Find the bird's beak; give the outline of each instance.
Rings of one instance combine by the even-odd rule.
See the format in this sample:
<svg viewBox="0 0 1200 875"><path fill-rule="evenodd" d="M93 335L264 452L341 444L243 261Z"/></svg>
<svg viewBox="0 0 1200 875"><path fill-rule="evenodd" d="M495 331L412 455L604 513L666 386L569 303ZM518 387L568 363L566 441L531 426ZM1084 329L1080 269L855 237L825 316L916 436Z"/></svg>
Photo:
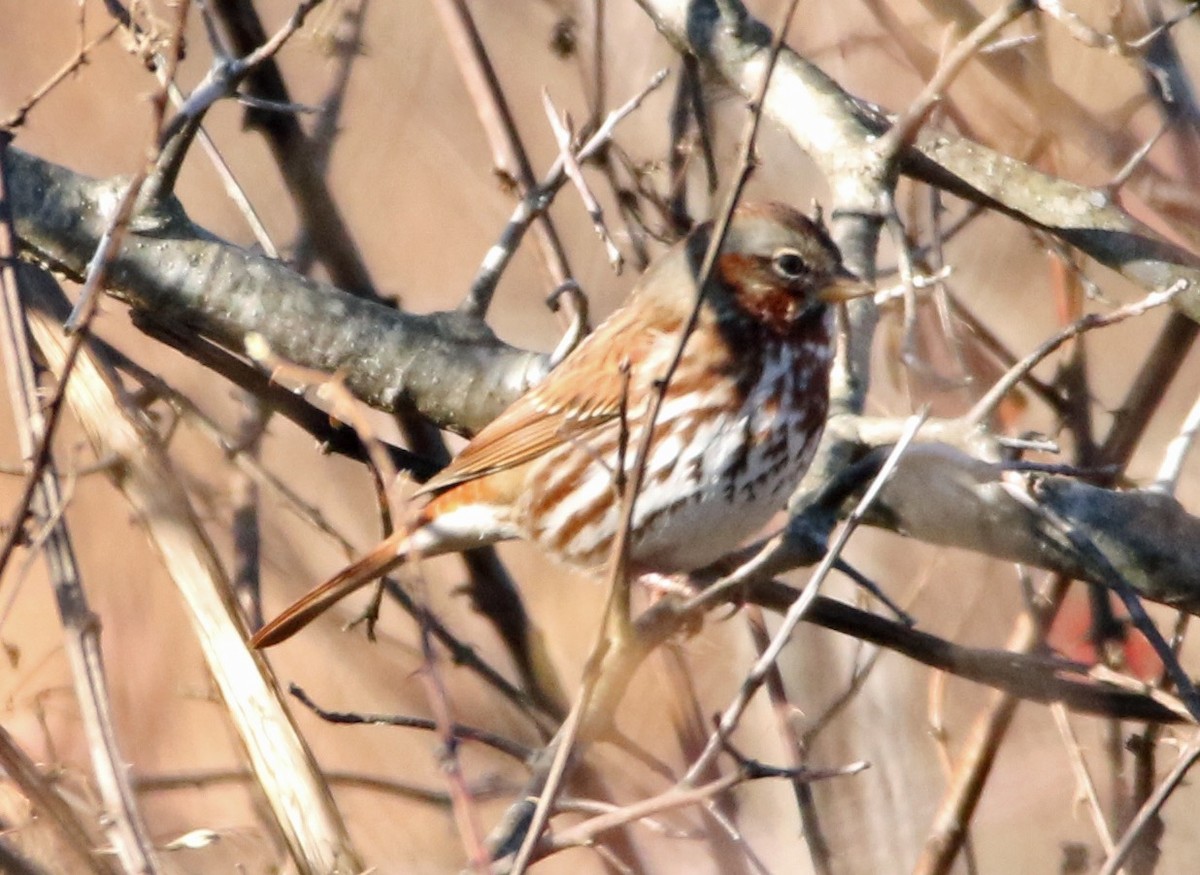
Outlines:
<svg viewBox="0 0 1200 875"><path fill-rule="evenodd" d="M840 303L873 294L875 290L873 286L850 273L843 268L825 285L817 292L819 299L826 303Z"/></svg>

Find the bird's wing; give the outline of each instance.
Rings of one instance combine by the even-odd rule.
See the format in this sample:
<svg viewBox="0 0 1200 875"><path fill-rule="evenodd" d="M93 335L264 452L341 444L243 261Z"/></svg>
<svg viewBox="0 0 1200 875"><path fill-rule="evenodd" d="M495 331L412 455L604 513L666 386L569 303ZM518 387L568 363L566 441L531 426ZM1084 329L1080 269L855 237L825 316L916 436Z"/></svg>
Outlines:
<svg viewBox="0 0 1200 875"><path fill-rule="evenodd" d="M558 446L587 436L619 419L627 384L623 364L641 360L665 334L634 323L627 310L618 310L539 384L478 433L442 472L422 486L420 493L433 493L496 472L511 469L534 460Z"/></svg>

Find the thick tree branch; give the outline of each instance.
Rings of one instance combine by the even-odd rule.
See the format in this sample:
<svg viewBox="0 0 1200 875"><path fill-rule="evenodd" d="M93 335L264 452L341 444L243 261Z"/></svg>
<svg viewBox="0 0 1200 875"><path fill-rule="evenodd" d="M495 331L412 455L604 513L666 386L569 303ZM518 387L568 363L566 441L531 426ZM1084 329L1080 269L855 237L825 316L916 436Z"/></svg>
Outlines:
<svg viewBox="0 0 1200 875"><path fill-rule="evenodd" d="M1165 241L1114 204L1106 191L1087 187L1037 171L1030 165L953 134L926 130L898 156L900 172L1051 233L1148 290L1164 288L1182 279L1193 285L1174 304L1195 319L1200 319L1200 258ZM835 208L852 211L879 211L878 186L871 145L891 125L888 116L851 95L804 57L785 47L763 109L767 117L782 127L822 170L832 189ZM692 55L749 100L768 55L771 33L735 0L637 0L660 31L680 53Z"/></svg>
<svg viewBox="0 0 1200 875"><path fill-rule="evenodd" d="M957 547L1058 572L1068 577L1108 585L1089 560L1066 542L1038 509L1065 521L1090 542L1142 597L1194 614L1200 612L1200 518L1190 515L1173 497L1149 490L1118 491L1097 487L1066 477L1038 475L1026 483L1026 476L999 464L980 460L946 443L926 443L912 446L873 506L867 522L933 544ZM826 518L832 527L834 512L846 501L835 481L804 510L806 519ZM1012 490L1027 490L1029 501L1019 501ZM807 537L820 540L824 534L810 532Z"/></svg>
<svg viewBox="0 0 1200 875"><path fill-rule="evenodd" d="M454 312L412 316L352 296L326 284L300 277L280 263L225 243L190 222L177 202L172 201L161 210L136 218L128 240L110 266L109 290L135 310L151 312L159 323L173 323L179 331L194 331L234 351L242 350L249 332L261 335L277 355L312 369L343 372L350 391L372 406L390 412L410 403L437 426L468 434L488 421L544 373L543 358L502 344L483 322ZM15 223L25 256L79 279L102 232L106 213L115 204L120 183L94 180L10 148L8 155Z"/></svg>

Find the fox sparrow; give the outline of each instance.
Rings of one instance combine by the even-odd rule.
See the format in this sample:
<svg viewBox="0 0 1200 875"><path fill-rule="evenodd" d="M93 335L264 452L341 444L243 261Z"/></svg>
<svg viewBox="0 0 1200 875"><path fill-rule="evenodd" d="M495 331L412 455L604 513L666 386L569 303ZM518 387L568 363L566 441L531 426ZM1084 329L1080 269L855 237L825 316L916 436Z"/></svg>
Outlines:
<svg viewBox="0 0 1200 875"><path fill-rule="evenodd" d="M838 250L820 226L780 203L747 204L737 209L706 289L699 319L670 382L654 425L630 533L630 564L637 573L679 573L705 566L735 548L781 508L807 468L827 417L829 369L834 350L832 309L827 305L866 293L867 287L843 268ZM430 556L523 537L570 566L600 568L608 557L622 510L613 472L619 463L631 468L655 392L677 348L679 334L695 306L697 276L712 230L705 224L651 265L629 299L538 384L474 437L448 467L419 491L432 497L412 521L353 564L290 606L254 636L252 645L263 648L285 640L340 599L412 556Z"/></svg>

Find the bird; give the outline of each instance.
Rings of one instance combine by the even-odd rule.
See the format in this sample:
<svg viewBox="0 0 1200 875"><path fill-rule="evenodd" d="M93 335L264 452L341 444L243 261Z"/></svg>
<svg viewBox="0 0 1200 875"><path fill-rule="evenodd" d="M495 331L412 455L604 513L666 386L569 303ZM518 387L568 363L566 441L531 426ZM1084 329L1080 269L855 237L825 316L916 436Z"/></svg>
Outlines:
<svg viewBox="0 0 1200 875"><path fill-rule="evenodd" d="M652 412L654 393L663 392L647 450L629 532L628 557L632 574L674 576L710 565L764 527L799 484L812 458L827 418L830 370L835 350L834 304L870 293L870 286L848 271L822 223L780 202L748 202L736 208L702 294L695 321L669 381L662 383L698 301L698 277L714 227L705 222L649 265L626 301L539 382L475 435L446 467L417 492L427 500L412 519L355 562L299 599L254 634L251 645L263 649L288 639L339 600L409 559L460 551L514 538L525 539L566 565L596 573L604 568L621 522L621 484L627 480Z"/></svg>

